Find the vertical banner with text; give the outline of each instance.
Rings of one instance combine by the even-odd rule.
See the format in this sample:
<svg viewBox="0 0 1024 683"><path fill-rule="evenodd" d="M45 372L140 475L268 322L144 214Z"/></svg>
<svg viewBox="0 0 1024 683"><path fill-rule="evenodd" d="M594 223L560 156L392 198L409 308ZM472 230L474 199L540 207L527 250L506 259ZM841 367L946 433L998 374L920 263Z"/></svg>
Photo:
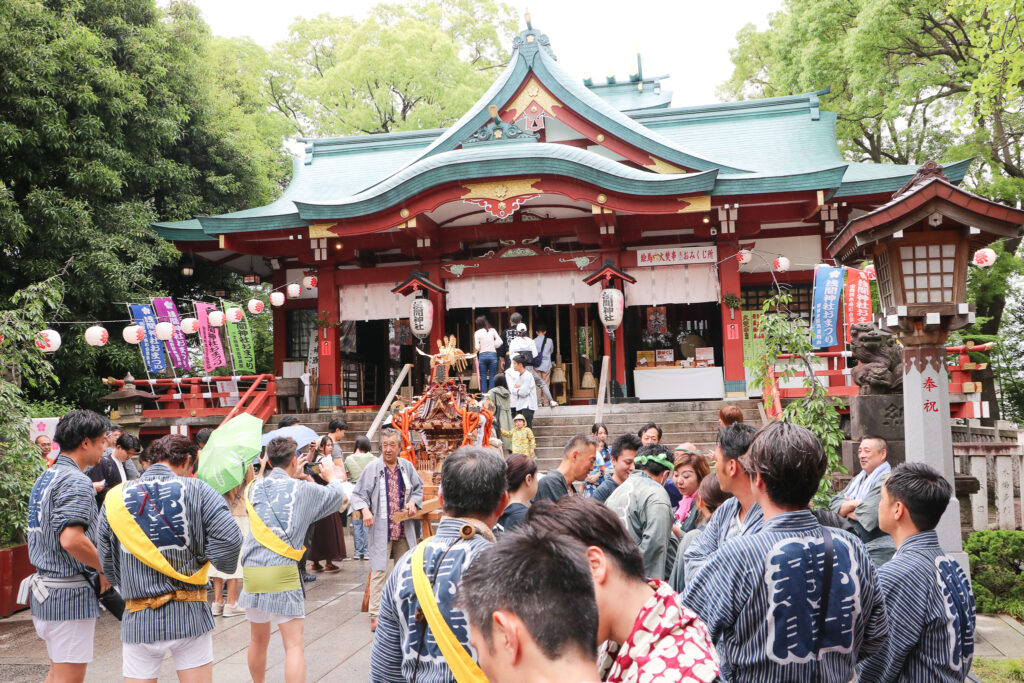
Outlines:
<svg viewBox="0 0 1024 683"><path fill-rule="evenodd" d="M145 304L130 304L131 315L136 324L143 328L145 335L140 343L140 349L148 373L155 374L163 372L167 369L166 361L163 352L163 346L161 342L156 336L155 329L157 323L152 306Z"/></svg>
<svg viewBox="0 0 1024 683"><path fill-rule="evenodd" d="M211 311L217 310L217 307L211 304L195 302L196 315L199 323L199 333L203 348L204 366L204 372L210 373L217 368L226 366L226 361L219 330L209 325L208 316Z"/></svg>
<svg viewBox="0 0 1024 683"><path fill-rule="evenodd" d="M236 324L228 320L225 324L228 341L233 361L235 374L255 374L255 359L253 338L249 321L247 317L243 315L242 320Z"/></svg>
<svg viewBox="0 0 1024 683"><path fill-rule="evenodd" d="M852 268L847 268L846 283L844 289L844 307L846 340L847 344L851 341L850 330L852 325L859 323L868 323L872 321L873 308L870 283L864 271Z"/></svg>
<svg viewBox="0 0 1024 683"><path fill-rule="evenodd" d="M160 322L170 322L174 328L174 332L172 338L164 342L172 367L179 369L190 370L190 364L187 343L180 324L181 319L175 303L170 297L153 298L153 307Z"/></svg>
<svg viewBox="0 0 1024 683"><path fill-rule="evenodd" d="M812 333L812 345L816 347L829 347L837 344L837 327L840 303L842 293L844 269L840 267L835 267L820 265L815 268L811 323Z"/></svg>

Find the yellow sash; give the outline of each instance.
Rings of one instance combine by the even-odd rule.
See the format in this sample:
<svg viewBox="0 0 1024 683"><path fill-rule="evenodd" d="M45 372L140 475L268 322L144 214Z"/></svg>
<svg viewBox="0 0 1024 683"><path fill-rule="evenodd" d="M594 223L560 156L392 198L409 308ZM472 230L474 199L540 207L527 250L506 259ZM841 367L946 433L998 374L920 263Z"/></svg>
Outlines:
<svg viewBox="0 0 1024 683"><path fill-rule="evenodd" d="M250 501L250 492L253 481L245 489L244 497L252 534L255 540L270 551L295 561L299 561L305 551L305 546L299 549L291 547L263 522L256 512Z"/></svg>
<svg viewBox="0 0 1024 683"><path fill-rule="evenodd" d="M436 642L453 674L457 683L487 683L487 677L456 637L440 612L433 590L424 570L424 558L427 542L423 541L415 548L411 560L413 585L417 599Z"/></svg>
<svg viewBox="0 0 1024 683"><path fill-rule="evenodd" d="M209 561L193 574L189 576L184 575L175 570L141 528L135 518L125 505L123 495L123 484L118 484L108 492L105 500L107 520L114 533L124 548L145 565L170 578L194 585L205 585L208 580L207 576L210 566Z"/></svg>

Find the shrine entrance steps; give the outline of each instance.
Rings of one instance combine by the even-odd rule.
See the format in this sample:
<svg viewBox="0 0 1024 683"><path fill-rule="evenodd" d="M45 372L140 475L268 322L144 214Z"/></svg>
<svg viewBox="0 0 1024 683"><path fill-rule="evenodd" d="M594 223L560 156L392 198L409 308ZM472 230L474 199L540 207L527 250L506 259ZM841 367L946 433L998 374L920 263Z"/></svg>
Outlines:
<svg viewBox="0 0 1024 683"><path fill-rule="evenodd" d="M757 400L708 400L694 401L606 404L603 409L602 420L607 427L609 448L617 436L627 432L636 434L641 427L652 421L663 429L662 443L671 451L682 442L693 442L701 453L714 451L717 433L719 410L726 405L736 405L742 409L745 422L760 428L761 420ZM554 409L539 408L534 418L533 429L537 443L536 459L541 473L557 466L562 458L564 447L573 435L580 433L589 434L594 421L595 405L580 406L560 406Z"/></svg>
<svg viewBox="0 0 1024 683"><path fill-rule="evenodd" d="M609 446L619 434L630 432L634 434L646 423L654 422L663 428L662 442L671 450L681 442L692 441L701 452L713 452L718 426L718 412L724 405L737 405L743 410L745 421L757 427L762 425L757 400L709 401L690 401L612 404L604 406L602 420L609 429ZM577 406L569 405L555 408L539 408L534 418L533 428L537 442L536 458L541 472L554 467L561 461L564 446L572 436L578 433L589 433L594 420L596 406L590 405ZM336 415L343 416L350 426L341 444L346 453L352 453L355 438L366 433L376 415L375 411L362 412L297 414L300 423L311 428L319 434L327 434L329 421ZM275 430L282 415L274 415L266 422L265 431ZM377 453L377 438L372 446Z"/></svg>

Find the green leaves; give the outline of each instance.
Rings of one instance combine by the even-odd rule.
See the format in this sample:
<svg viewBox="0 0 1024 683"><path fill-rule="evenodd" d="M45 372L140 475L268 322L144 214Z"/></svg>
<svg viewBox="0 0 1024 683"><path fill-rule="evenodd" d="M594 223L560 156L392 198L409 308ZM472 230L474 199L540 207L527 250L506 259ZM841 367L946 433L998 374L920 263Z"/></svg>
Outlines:
<svg viewBox="0 0 1024 683"><path fill-rule="evenodd" d="M791 295L784 291L766 300L761 314L757 321L758 328L764 338L765 358L748 361L747 366L751 372L750 384L766 387L770 368L776 368L777 381L781 382L803 373L800 382L807 391L806 396L790 400L784 407L779 419L806 427L820 439L828 460L827 474L822 479L812 505L825 507L834 493L831 478L831 473L847 471L841 462L841 444L845 437L838 410L844 406L839 399L829 396L826 387L813 376L812 344L810 330L806 321L790 309ZM792 353L796 358L788 359L780 357ZM766 407L770 397L765 393Z"/></svg>

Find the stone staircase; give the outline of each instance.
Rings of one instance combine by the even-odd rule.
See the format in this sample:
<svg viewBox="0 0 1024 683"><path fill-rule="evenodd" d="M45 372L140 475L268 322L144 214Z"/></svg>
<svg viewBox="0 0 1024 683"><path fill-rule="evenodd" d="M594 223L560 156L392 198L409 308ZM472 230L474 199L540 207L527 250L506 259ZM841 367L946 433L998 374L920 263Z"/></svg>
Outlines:
<svg viewBox="0 0 1024 683"><path fill-rule="evenodd" d="M743 411L746 422L760 427L760 417L757 400L722 401L718 400L619 404L605 405L602 419L609 429L609 443L622 433L636 433L645 423L654 422L663 428L662 443L672 449L681 442L692 441L703 453L714 449L718 424L718 411L726 404L738 405ZM589 433L594 420L595 405L568 405L555 408L539 408L535 416L533 428L537 442L536 457L542 472L557 465L561 459L564 446L574 434ZM355 438L367 432L375 416L375 412L302 413L297 416L302 424L311 428L319 434L326 434L329 421L336 415L344 417L349 427L342 445L346 453L352 452ZM282 415L273 415L265 426L265 432L275 429ZM373 445L376 452L376 438Z"/></svg>
<svg viewBox="0 0 1024 683"><path fill-rule="evenodd" d="M652 421L663 429L662 443L671 449L683 442L692 441L701 452L712 451L715 445L720 407L729 404L738 405L743 411L745 421L760 427L760 417L757 400L743 400L731 401L714 400L710 401L690 401L617 404L604 406L602 419L609 431L609 446L621 433L635 433L645 424ZM560 406L554 409L540 408L534 418L533 428L537 442L536 458L541 472L554 467L561 461L565 445L573 435L580 433L589 434L594 421L595 405L580 406Z"/></svg>

